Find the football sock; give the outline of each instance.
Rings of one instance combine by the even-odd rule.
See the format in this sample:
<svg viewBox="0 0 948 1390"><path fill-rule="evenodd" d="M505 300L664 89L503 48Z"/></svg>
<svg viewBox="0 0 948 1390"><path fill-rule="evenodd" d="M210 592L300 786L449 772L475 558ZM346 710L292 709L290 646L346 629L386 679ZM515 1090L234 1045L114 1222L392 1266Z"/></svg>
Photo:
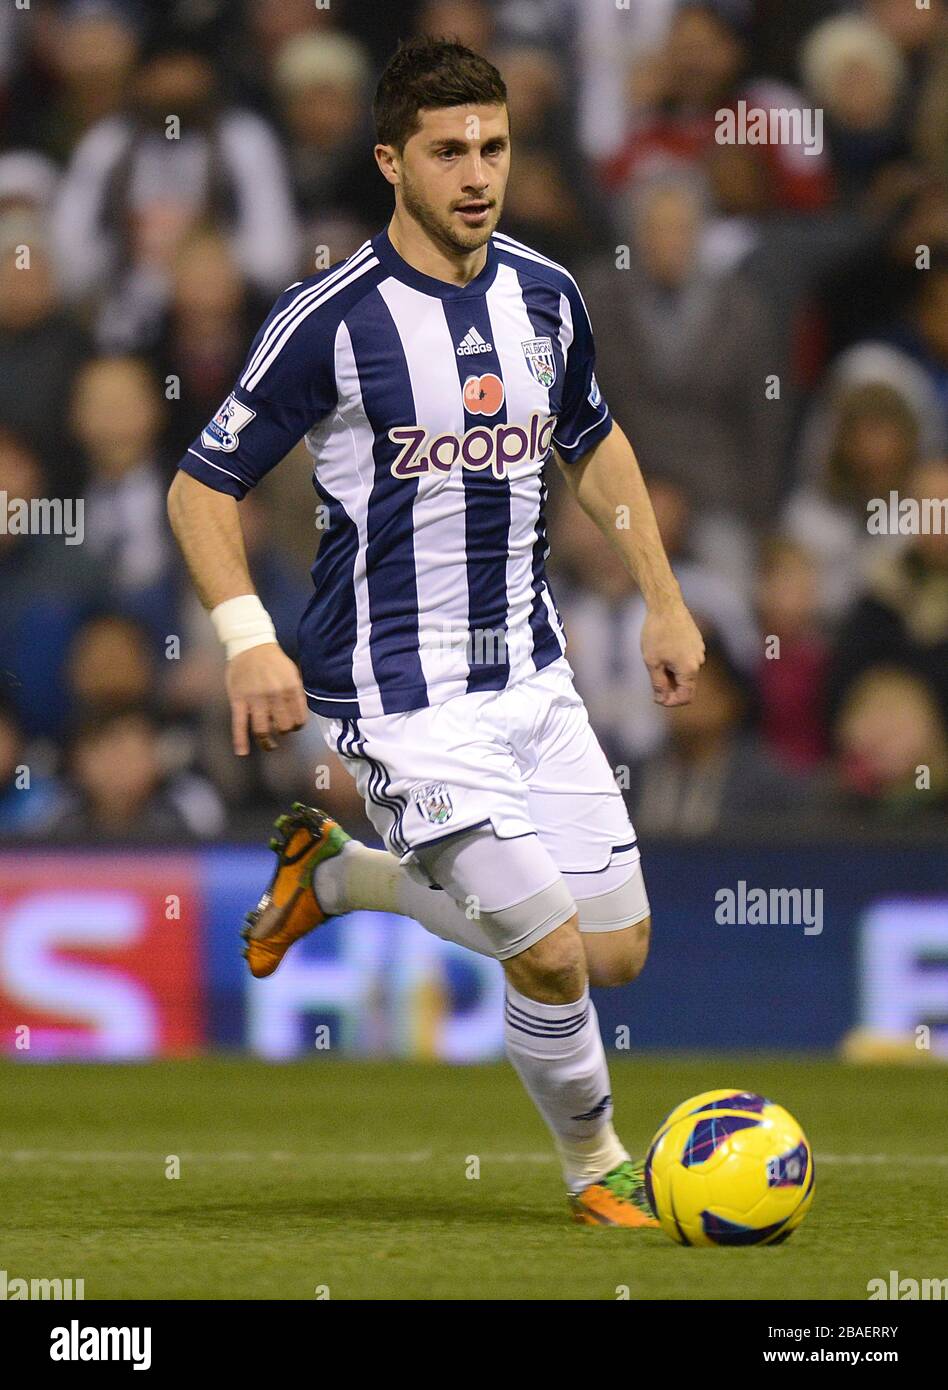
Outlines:
<svg viewBox="0 0 948 1390"><path fill-rule="evenodd" d="M388 851L371 849L355 839L346 842L339 854L317 865L314 878L314 889L321 907L328 916L361 909L390 912L414 918L434 934L458 942L481 954L493 955L490 940L476 920L470 920L449 894L415 880Z"/></svg>
<svg viewBox="0 0 948 1390"><path fill-rule="evenodd" d="M612 1105L607 1064L595 1009L586 987L577 1002L553 1005L530 1000L506 982L505 1039L507 1054L527 1091L554 1136L568 1189L575 1192L596 1181L630 1157L612 1128Z"/></svg>

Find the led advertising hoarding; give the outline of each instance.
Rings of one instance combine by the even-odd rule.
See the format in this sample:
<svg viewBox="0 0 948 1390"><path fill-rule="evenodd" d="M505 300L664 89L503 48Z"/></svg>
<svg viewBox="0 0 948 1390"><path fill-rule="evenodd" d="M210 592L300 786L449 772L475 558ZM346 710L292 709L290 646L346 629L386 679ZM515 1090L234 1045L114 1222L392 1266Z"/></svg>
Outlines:
<svg viewBox="0 0 948 1390"><path fill-rule="evenodd" d="M272 859L267 851L226 847L200 851L0 853L0 1037L4 1051L25 1059L131 1059L232 1047L279 1060L325 1046L343 1054L430 1057L465 1063L502 1054L502 973L498 964L436 938L410 919L363 911L333 920L296 946L272 978L254 982L242 961L238 933L243 914L268 878ZM648 853L647 876L654 917L652 952L645 971L632 986L595 992L606 1044L623 1048L694 1048L831 1049L856 1028L905 1039L927 1027L933 1051L948 1052L948 903L941 857L933 851L843 847L803 851L661 846Z"/></svg>

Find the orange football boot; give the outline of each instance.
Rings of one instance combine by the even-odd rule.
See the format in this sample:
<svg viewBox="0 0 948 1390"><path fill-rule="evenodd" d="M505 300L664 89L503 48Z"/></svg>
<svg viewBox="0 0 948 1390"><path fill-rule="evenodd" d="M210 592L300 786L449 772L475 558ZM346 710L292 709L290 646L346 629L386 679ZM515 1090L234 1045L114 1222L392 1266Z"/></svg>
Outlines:
<svg viewBox="0 0 948 1390"><path fill-rule="evenodd" d="M295 802L290 812L279 817L274 826L275 833L269 843L279 859L271 881L256 907L247 913L241 935L246 943L243 953L254 976L260 979L274 973L291 944L327 920L314 891L314 871L319 862L337 855L350 837L326 812Z"/></svg>
<svg viewBox="0 0 948 1390"><path fill-rule="evenodd" d="M646 1192L643 1164L627 1160L592 1185L569 1197L574 1221L587 1225L647 1228L660 1228L660 1223L652 1213Z"/></svg>

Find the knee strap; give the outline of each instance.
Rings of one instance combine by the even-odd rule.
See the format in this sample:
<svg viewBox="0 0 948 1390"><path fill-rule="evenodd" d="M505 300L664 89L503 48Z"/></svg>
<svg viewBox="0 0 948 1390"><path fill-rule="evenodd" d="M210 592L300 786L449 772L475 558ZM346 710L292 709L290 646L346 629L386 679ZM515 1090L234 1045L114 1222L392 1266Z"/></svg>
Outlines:
<svg viewBox="0 0 948 1390"><path fill-rule="evenodd" d="M650 907L640 867L636 865L634 874L623 883L599 895L576 900L580 930L590 932L619 930L638 923L650 915Z"/></svg>

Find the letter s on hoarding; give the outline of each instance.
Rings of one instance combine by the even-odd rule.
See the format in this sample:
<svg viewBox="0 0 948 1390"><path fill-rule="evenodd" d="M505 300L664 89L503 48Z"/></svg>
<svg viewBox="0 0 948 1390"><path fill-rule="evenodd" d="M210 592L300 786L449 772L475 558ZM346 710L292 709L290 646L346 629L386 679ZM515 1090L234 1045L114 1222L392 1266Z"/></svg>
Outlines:
<svg viewBox="0 0 948 1390"><path fill-rule="evenodd" d="M140 898L125 890L36 891L16 901L6 914L0 939L0 972L8 1002L30 1011L74 1022L87 1054L90 1049L102 1057L152 1056L157 1049L159 1026L151 993L115 965L72 960L58 952L64 949L114 949L133 944L146 929L146 910ZM35 1052L43 1055L42 1028L33 1027ZM62 1023L56 1031L61 1037Z"/></svg>

